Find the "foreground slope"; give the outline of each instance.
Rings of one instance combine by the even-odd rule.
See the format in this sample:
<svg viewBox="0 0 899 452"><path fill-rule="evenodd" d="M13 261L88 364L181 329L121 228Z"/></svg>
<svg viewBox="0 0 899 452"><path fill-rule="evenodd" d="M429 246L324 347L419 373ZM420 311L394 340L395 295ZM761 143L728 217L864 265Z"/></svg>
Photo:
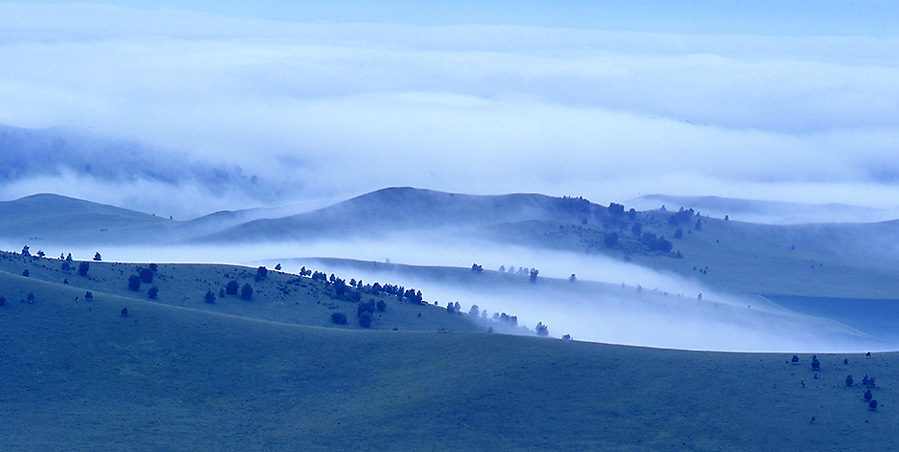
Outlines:
<svg viewBox="0 0 899 452"><path fill-rule="evenodd" d="M895 450L899 441L892 431L899 419L896 391L899 366L896 354L852 355L819 355L821 371L812 371L807 354L791 365L790 355L705 353L646 349L490 334L335 330L248 319L99 293L92 302L72 301L81 289L0 272L0 283L11 291L0 311L0 363L0 412L4 413L0 444L17 451L74 450L162 451L193 450L252 451L337 450L737 450ZM876 377L874 396L882 405L870 412L862 396L865 388L857 383L865 375ZM30 292L44 294L32 303L16 301ZM853 374L856 384L846 387L846 374Z"/></svg>

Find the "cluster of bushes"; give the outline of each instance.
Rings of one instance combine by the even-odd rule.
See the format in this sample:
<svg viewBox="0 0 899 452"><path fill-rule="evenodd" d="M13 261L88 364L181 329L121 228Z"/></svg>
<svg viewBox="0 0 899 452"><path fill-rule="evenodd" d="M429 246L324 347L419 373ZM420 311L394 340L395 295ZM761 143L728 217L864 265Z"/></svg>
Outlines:
<svg viewBox="0 0 899 452"><path fill-rule="evenodd" d="M655 234L650 232L643 232L639 239L639 241L648 247L652 251L657 251L665 253L670 252L673 247L672 243L664 238L664 236L659 237Z"/></svg>
<svg viewBox="0 0 899 452"><path fill-rule="evenodd" d="M867 388L863 395L864 400L868 405L870 410L876 411L879 404L876 399L873 398L873 394L871 391L872 388L876 388L875 379L874 377L870 377L866 374L862 380L862 384ZM846 378L846 386L852 387L854 383L854 380L850 373Z"/></svg>

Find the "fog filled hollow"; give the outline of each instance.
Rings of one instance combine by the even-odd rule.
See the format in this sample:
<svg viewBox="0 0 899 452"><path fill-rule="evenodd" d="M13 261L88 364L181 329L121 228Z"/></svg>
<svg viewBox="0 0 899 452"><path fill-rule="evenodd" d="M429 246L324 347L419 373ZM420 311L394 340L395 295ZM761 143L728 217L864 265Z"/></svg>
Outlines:
<svg viewBox="0 0 899 452"><path fill-rule="evenodd" d="M255 266L281 264L284 272L297 273L301 266L349 279L400 285L422 291L425 300L445 308L447 302L458 302L466 314L474 304L491 319L496 312L517 316L518 324L531 330L530 335L539 321L548 326L551 338L569 334L576 340L675 349L756 352L856 352L896 349L896 344L863 333L832 320L797 314L756 296L731 294L721 290L711 290L698 282L604 256L451 240L436 241L424 236L378 240L295 242L174 246L55 246L49 243L31 244L32 253L41 248L49 256L71 253L76 260L90 260L98 251L105 261L145 263L220 263ZM495 271L500 268L539 269L539 276L533 284L526 275ZM481 275L469 269L475 263L484 267ZM22 247L8 244L3 249L16 250ZM576 282L568 281L576 273Z"/></svg>

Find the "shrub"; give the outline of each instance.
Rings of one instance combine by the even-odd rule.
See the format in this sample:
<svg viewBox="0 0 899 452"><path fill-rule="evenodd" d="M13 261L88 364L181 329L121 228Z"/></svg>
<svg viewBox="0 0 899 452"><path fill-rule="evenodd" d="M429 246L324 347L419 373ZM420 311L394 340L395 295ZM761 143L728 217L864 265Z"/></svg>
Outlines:
<svg viewBox="0 0 899 452"><path fill-rule="evenodd" d="M128 286L129 290L136 291L140 289L141 282L141 278L137 275L131 275L128 280Z"/></svg>
<svg viewBox="0 0 899 452"><path fill-rule="evenodd" d="M84 261L86 262L80 262L78 268L78 274L81 276L86 276L89 270L89 262Z"/></svg>
<svg viewBox="0 0 899 452"><path fill-rule="evenodd" d="M540 322L539 321L535 328L537 335L541 337L545 337L548 336L548 327Z"/></svg>
<svg viewBox="0 0 899 452"><path fill-rule="evenodd" d="M368 329L371 325L372 320L372 316L371 312L365 311L359 317L359 325Z"/></svg>
<svg viewBox="0 0 899 452"><path fill-rule="evenodd" d="M142 282L147 283L151 283L153 280L154 274L153 270L149 268L145 268L140 270L139 275Z"/></svg>
<svg viewBox="0 0 899 452"><path fill-rule="evenodd" d="M85 299L90 300L92 300L94 297L91 291L86 291L85 294Z"/></svg>
<svg viewBox="0 0 899 452"><path fill-rule="evenodd" d="M572 336L571 338L570 334L566 334L562 336L562 339L568 341L572 340Z"/></svg>
<svg viewBox="0 0 899 452"><path fill-rule="evenodd" d="M265 266L261 266L257 268L257 272L255 278L256 282L258 282L266 278L268 270Z"/></svg>
<svg viewBox="0 0 899 452"><path fill-rule="evenodd" d="M846 385L851 387L852 386L854 381L851 375L851 374L847 376L845 382L846 380Z"/></svg>
<svg viewBox="0 0 899 452"><path fill-rule="evenodd" d="M386 310L386 302L382 301L384 300L380 300L376 303L376 307L379 312L385 312Z"/></svg>
<svg viewBox="0 0 899 452"><path fill-rule="evenodd" d="M876 411L878 406L878 401L877 403L876 399L872 399L869 403L869 407L871 411Z"/></svg>
<svg viewBox="0 0 899 452"><path fill-rule="evenodd" d="M811 364L812 369L815 371L819 371L820 369L820 363L816 356L817 355L814 355Z"/></svg>
<svg viewBox="0 0 899 452"><path fill-rule="evenodd" d="M230 280L226 285L225 290L226 288L226 293L230 295L236 295L238 292L240 287L238 281L236 280Z"/></svg>
<svg viewBox="0 0 899 452"><path fill-rule="evenodd" d="M252 287L251 287L248 283L241 287L241 298L245 300L250 300L252 299L253 291Z"/></svg>
<svg viewBox="0 0 899 452"><path fill-rule="evenodd" d="M216 299L215 295L211 290L207 290L207 291L204 298L204 302L210 304L214 304Z"/></svg>
<svg viewBox="0 0 899 452"><path fill-rule="evenodd" d="M346 324L347 322L347 317L345 313L341 313L337 312L339 313L333 313L331 316L332 322L336 323L337 324Z"/></svg>
<svg viewBox="0 0 899 452"><path fill-rule="evenodd" d="M147 294L150 299L156 299L158 295L158 287L155 285L148 290Z"/></svg>
<svg viewBox="0 0 899 452"><path fill-rule="evenodd" d="M31 255L29 251L29 248L31 248L27 245L25 245L22 250L21 255L26 257L30 257Z"/></svg>
<svg viewBox="0 0 899 452"><path fill-rule="evenodd" d="M96 252L94 257L93 260L96 261L101 261L102 259L102 257L100 253L98 252Z"/></svg>
<svg viewBox="0 0 899 452"><path fill-rule="evenodd" d="M793 355L791 362L795 364L796 363L798 363L799 359L800 358L796 355Z"/></svg>
<svg viewBox="0 0 899 452"><path fill-rule="evenodd" d="M28 269L25 269L22 274L23 277L29 277L30 275L30 273Z"/></svg>
<svg viewBox="0 0 899 452"><path fill-rule="evenodd" d="M871 390L869 389L868 388L864 394L864 399L866 402L870 402L871 401L873 396Z"/></svg>

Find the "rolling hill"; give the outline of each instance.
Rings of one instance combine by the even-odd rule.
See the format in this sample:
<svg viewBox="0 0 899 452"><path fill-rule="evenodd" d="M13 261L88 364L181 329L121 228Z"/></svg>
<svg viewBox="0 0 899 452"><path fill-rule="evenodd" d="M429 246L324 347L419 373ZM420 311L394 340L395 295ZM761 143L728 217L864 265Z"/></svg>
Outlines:
<svg viewBox="0 0 899 452"><path fill-rule="evenodd" d="M324 328L243 317L218 311L223 302L206 309L171 305L97 291L92 301L83 300L84 288L0 271L0 284L8 300L0 309L0 382L0 412L4 413L0 444L17 451L74 450L175 451L188 449L234 451L343 450L462 450L474 447L495 450L784 450L890 450L899 446L891 428L899 419L895 391L899 368L895 354L819 355L820 371L810 368L811 356L802 355L794 365L789 354L704 353L628 347L490 334ZM862 375L877 378L871 390L880 406L872 412L863 397ZM214 269L199 265L194 272L212 274ZM849 374L856 378L852 386L845 385ZM27 293L36 294L33 303L25 300Z"/></svg>

